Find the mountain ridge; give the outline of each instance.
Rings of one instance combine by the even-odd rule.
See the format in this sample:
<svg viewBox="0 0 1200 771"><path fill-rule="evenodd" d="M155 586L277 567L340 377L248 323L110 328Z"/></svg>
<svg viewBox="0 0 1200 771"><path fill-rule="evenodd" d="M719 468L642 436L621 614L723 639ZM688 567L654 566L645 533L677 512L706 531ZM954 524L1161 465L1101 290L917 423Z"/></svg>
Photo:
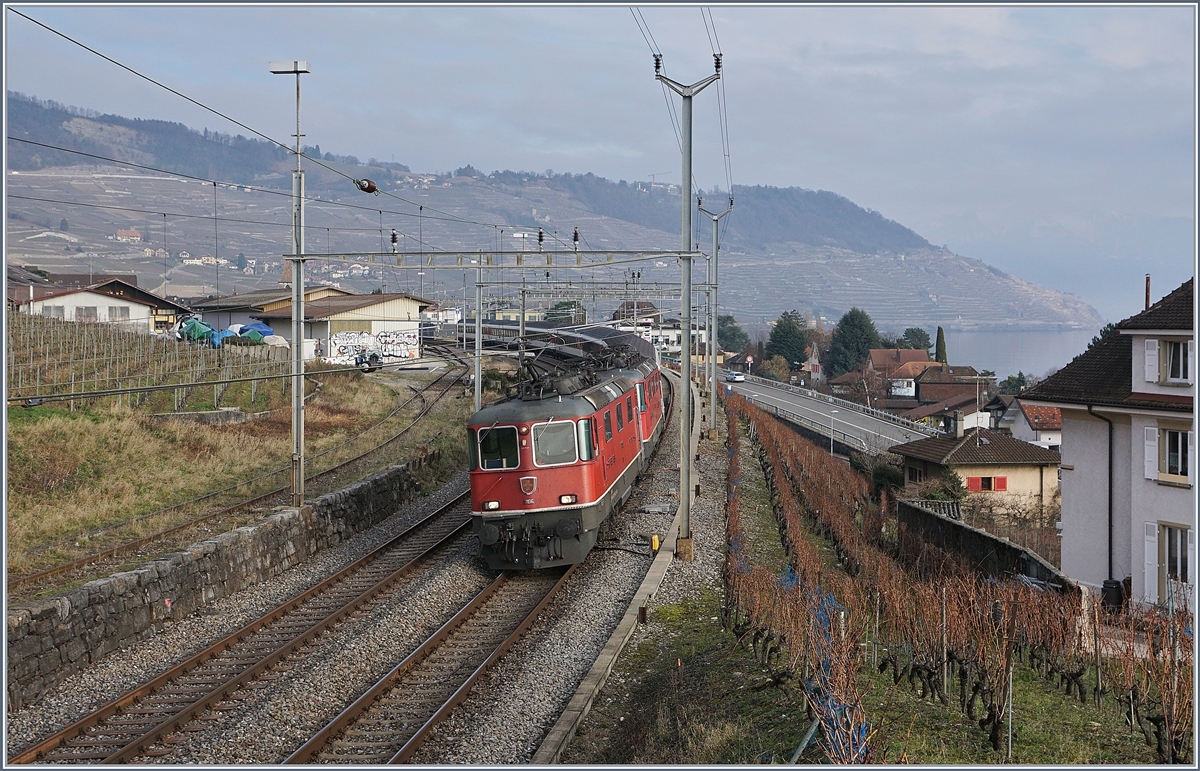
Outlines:
<svg viewBox="0 0 1200 771"><path fill-rule="evenodd" d="M864 307L883 328L941 324L955 329L996 326L1098 328L1104 323L1097 312L1075 296L1042 288L975 260L938 248L910 229L833 192L757 185L733 187L734 213L722 222L722 306L742 317L774 316L796 308L835 319L852 306ZM677 187L643 182L612 181L592 174L540 174L505 170L484 174L468 165L448 174L413 174L404 165L320 152L319 145L304 150L357 179L370 175L382 189L430 199L422 205L477 220L482 212L499 220L489 234L465 234L423 215L416 234L404 226L404 249L419 241L449 249L517 248L498 241L503 230L544 228L561 249L574 227L580 227L586 248L677 249L680 198ZM9 136L204 178L245 185L287 180L290 168L289 152L261 140L197 130L165 121L124 118L65 106L9 92ZM9 169L26 171L93 162L76 154L8 141ZM309 163L307 193L334 201L363 203L364 197L341 176ZM331 212L326 235L354 221L364 235L344 235L344 250L367 248L370 219L359 214ZM711 224L699 215L695 239L700 250L707 251ZM700 192L709 205L724 209L728 191ZM645 275L668 284L673 270L651 265ZM244 247L231 232L231 249L262 248L249 240Z"/></svg>

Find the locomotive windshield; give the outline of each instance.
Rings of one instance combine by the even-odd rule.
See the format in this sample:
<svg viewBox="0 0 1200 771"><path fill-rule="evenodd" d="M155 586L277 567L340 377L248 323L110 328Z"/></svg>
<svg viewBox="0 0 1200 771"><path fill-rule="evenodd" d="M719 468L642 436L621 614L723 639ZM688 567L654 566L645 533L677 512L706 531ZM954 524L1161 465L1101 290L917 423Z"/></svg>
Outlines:
<svg viewBox="0 0 1200 771"><path fill-rule="evenodd" d="M535 465L544 466L572 463L577 459L576 453L575 424L571 420L536 425L532 427Z"/></svg>
<svg viewBox="0 0 1200 771"><path fill-rule="evenodd" d="M479 429L479 438L478 445L479 449L480 469L505 469L518 467L519 463L518 441L517 432L514 427L493 427Z"/></svg>

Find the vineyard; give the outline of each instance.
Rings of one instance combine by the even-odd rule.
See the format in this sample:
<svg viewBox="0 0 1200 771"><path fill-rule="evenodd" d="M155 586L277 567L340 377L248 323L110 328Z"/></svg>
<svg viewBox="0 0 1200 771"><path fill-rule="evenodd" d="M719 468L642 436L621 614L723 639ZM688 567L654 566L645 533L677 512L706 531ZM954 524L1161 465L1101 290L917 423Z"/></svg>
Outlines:
<svg viewBox="0 0 1200 771"><path fill-rule="evenodd" d="M884 491L878 504L863 477L736 395L725 400L731 445L723 622L751 643L758 659L803 683L809 716L821 726L819 748L834 763L865 763L904 760L884 757L876 741L880 725L863 699L861 674L866 670L889 676L894 686L911 689L916 698L939 704L985 731L997 758L1012 757L1010 725L1013 670L1022 666L1069 698L1117 711L1131 731L1139 731L1162 764L1193 762L1193 619L1186 602L1172 612L1147 607L1109 614L1088 590L1047 588L1016 578L980 577L953 555L900 536ZM740 463L737 443L743 427L756 445L789 564L782 574L756 563L739 520ZM831 543L837 564L820 554L812 534Z"/></svg>
<svg viewBox="0 0 1200 771"><path fill-rule="evenodd" d="M222 405L232 381L240 381L239 390L247 390L250 404L259 402L259 390L273 381L282 394L289 382L290 363L285 350L265 345L228 345L218 349L126 330L109 324L71 322L35 315L8 312L6 346L9 398L33 404L76 394L98 394L86 397L91 408L103 400L140 409L150 408L168 412L214 409ZM151 389L165 386L178 387L111 395L103 394L134 389ZM73 410L78 398L69 401Z"/></svg>

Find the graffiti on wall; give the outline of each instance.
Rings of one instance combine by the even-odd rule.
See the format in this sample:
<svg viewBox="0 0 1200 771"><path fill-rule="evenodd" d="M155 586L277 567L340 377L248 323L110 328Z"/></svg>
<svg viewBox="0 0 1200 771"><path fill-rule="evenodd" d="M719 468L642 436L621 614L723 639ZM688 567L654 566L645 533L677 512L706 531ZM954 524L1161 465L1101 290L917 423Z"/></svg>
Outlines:
<svg viewBox="0 0 1200 771"><path fill-rule="evenodd" d="M386 358L398 358L409 359L417 357L419 348L418 332L414 330L388 330L374 334L367 332L351 331L335 333L329 340L329 349L325 357L328 362L334 364L352 364L356 354L375 352Z"/></svg>

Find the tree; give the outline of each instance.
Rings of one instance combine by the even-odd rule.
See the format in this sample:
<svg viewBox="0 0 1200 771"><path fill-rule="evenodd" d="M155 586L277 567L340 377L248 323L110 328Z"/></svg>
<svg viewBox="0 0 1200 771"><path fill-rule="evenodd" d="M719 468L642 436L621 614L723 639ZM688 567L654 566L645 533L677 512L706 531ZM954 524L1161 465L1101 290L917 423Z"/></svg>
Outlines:
<svg viewBox="0 0 1200 771"><path fill-rule="evenodd" d="M718 315L718 344L723 350L734 352L741 352L751 343L748 335L732 315Z"/></svg>
<svg viewBox="0 0 1200 771"><path fill-rule="evenodd" d="M246 258L243 252L237 255L237 259L236 266L239 271L243 271L246 267Z"/></svg>
<svg viewBox="0 0 1200 771"><path fill-rule="evenodd" d="M568 301L559 301L553 305L546 315L546 320L556 322L581 324L586 322L586 316L584 308L581 302L574 300Z"/></svg>
<svg viewBox="0 0 1200 771"><path fill-rule="evenodd" d="M866 312L857 308L853 308L841 317L831 339L831 346L824 364L830 377L837 377L860 366L869 356L870 349L879 346L880 336L872 320Z"/></svg>
<svg viewBox="0 0 1200 771"><path fill-rule="evenodd" d="M900 340L905 343L905 347L913 349L928 351L933 345L927 332L920 328L906 328Z"/></svg>
<svg viewBox="0 0 1200 771"><path fill-rule="evenodd" d="M804 327L802 317L796 310L783 313L772 329L766 347L766 355L770 357L782 356L791 366L797 366L805 361L807 357L805 349L808 342L807 332Z"/></svg>
<svg viewBox="0 0 1200 771"><path fill-rule="evenodd" d="M766 378L787 383L790 375L790 367L788 361L782 356L776 355L761 364L759 368L759 375Z"/></svg>
<svg viewBox="0 0 1200 771"><path fill-rule="evenodd" d="M1107 323L1096 336L1094 336L1088 346L1087 350L1091 350L1095 346L1112 334L1116 331L1116 326L1112 323Z"/></svg>
<svg viewBox="0 0 1200 771"><path fill-rule="evenodd" d="M945 364L948 362L944 332L942 327L938 325L936 336L936 344L935 361Z"/></svg>
<svg viewBox="0 0 1200 771"><path fill-rule="evenodd" d="M1028 385L1027 377L1023 372L1019 371L1015 376L1011 375L999 384L999 392L1002 394L1015 395L1021 393Z"/></svg>
<svg viewBox="0 0 1200 771"><path fill-rule="evenodd" d="M59 225L59 230L66 233L69 229L69 224L67 218L62 218Z"/></svg>

